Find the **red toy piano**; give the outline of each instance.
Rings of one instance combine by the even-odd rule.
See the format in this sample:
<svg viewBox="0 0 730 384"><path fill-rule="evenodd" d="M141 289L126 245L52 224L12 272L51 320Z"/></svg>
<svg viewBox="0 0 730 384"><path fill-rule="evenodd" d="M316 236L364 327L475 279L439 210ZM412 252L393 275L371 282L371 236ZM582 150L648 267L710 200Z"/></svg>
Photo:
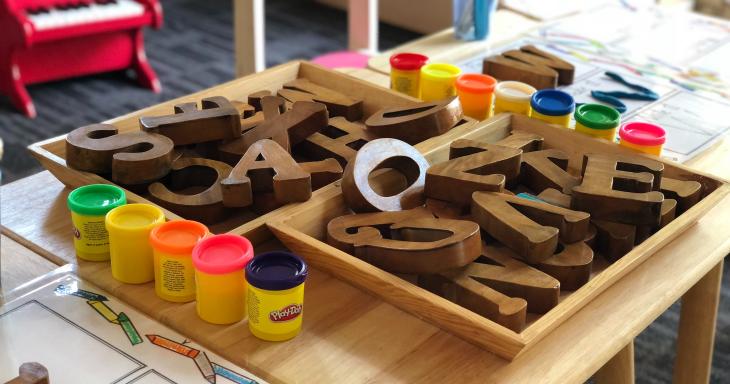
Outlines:
<svg viewBox="0 0 730 384"><path fill-rule="evenodd" d="M162 24L162 9L157 0L0 0L0 92L8 96L13 104L29 117L36 117L35 107L24 85L84 75L133 68L140 84L156 92L160 92L160 84L145 55L142 28L148 25L158 29Z"/></svg>

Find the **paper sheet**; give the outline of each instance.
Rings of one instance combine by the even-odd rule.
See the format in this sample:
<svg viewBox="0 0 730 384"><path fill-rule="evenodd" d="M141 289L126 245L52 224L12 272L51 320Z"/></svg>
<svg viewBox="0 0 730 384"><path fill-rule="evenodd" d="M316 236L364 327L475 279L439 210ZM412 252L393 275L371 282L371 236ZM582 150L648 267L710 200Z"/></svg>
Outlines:
<svg viewBox="0 0 730 384"><path fill-rule="evenodd" d="M261 379L208 351L177 333L120 302L99 289L68 273L37 289L0 307L0 382L5 382L17 376L19 366L25 362L39 362L49 370L51 384L74 383L134 383L138 384L157 383L265 383Z"/></svg>

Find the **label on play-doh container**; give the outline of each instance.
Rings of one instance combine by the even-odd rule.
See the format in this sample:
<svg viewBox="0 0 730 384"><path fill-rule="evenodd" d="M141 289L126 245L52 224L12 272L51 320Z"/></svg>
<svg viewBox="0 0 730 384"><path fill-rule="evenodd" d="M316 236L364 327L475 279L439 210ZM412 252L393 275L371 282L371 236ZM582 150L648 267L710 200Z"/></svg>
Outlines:
<svg viewBox="0 0 730 384"><path fill-rule="evenodd" d="M222 234L208 237L198 242L192 252L192 258L195 269L196 285L196 308L199 317L205 321L215 324L231 324L242 320L245 316L246 287L244 269L253 256L253 247L247 238L231 234Z"/></svg>
<svg viewBox="0 0 730 384"><path fill-rule="evenodd" d="M76 188L68 195L67 204L71 212L75 250L79 258L89 261L103 261L109 259L109 236L105 226L105 215L111 210L126 203L126 197L124 191L118 187L106 184L94 184Z"/></svg>
<svg viewBox="0 0 730 384"><path fill-rule="evenodd" d="M307 264L300 257L287 252L277 251L258 255L246 266L246 279L248 287L247 300L249 330L258 338L270 341L281 341L290 339L296 336L301 330L304 305L304 285L308 272Z"/></svg>
<svg viewBox="0 0 730 384"><path fill-rule="evenodd" d="M196 244L209 233L208 228L203 224L189 220L175 220L157 226L150 232L150 243L153 247L155 279L155 290L158 296L165 300L176 302L187 302L195 299L195 273L192 261L192 251Z"/></svg>

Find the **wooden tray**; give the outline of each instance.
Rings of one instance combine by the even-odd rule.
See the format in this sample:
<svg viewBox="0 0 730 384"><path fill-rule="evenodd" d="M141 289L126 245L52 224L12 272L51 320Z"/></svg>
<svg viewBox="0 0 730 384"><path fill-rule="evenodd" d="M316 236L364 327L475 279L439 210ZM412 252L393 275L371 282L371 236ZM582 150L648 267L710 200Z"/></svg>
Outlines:
<svg viewBox="0 0 730 384"><path fill-rule="evenodd" d="M349 213L337 182L322 189L310 200L267 222L268 227L289 249L302 255L313 266L369 291L387 301L446 330L508 359L512 359L544 337L577 311L677 236L715 206L730 191L730 187L722 181L672 162L663 161L665 165L665 175L676 179L695 180L702 184L704 191L702 200L612 265L596 265L591 281L578 290L562 294L560 304L542 316L529 319L528 325L522 332L517 333L381 269L326 244L326 226L330 219ZM569 167L575 172L580 169L584 153L612 153L637 154L618 145L553 126L523 116L503 114L472 127L468 130L458 129L416 145L432 163L448 160L449 146L454 139L465 138L488 142L494 142L505 137L514 129L538 134L545 138L544 147L561 149L570 156Z"/></svg>
<svg viewBox="0 0 730 384"><path fill-rule="evenodd" d="M115 125L122 132L139 131L138 117L171 114L173 105L185 102L198 102L205 97L221 95L233 100L246 100L247 95L256 91L264 90L277 91L285 83L298 78L303 78L350 96L363 99L363 113L364 119L383 107L390 106L406 106L416 104L418 100L359 79L306 62L292 62L282 65L205 90L113 119L107 122ZM67 166L65 160L65 134L31 145L29 150L37 160L67 186L73 188L94 183L113 183L103 177L95 174L72 169ZM211 230L216 233L228 231L241 225L257 217L253 212L243 210L243 213L211 226ZM126 189L128 201L154 204L144 197ZM181 218L176 214L168 210L164 210L168 219Z"/></svg>

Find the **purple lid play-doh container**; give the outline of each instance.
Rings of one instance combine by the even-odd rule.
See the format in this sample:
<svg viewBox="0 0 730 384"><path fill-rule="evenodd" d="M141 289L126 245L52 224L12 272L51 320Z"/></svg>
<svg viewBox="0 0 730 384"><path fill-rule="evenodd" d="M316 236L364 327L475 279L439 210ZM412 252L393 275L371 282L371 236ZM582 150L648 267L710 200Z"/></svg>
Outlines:
<svg viewBox="0 0 730 384"><path fill-rule="evenodd" d="M308 272L308 268L306 262L298 256L288 252L280 251L274 251L261 254L254 257L246 266L245 271L246 279L248 283L257 288L265 290L284 290L293 288L303 283L306 279Z"/></svg>

